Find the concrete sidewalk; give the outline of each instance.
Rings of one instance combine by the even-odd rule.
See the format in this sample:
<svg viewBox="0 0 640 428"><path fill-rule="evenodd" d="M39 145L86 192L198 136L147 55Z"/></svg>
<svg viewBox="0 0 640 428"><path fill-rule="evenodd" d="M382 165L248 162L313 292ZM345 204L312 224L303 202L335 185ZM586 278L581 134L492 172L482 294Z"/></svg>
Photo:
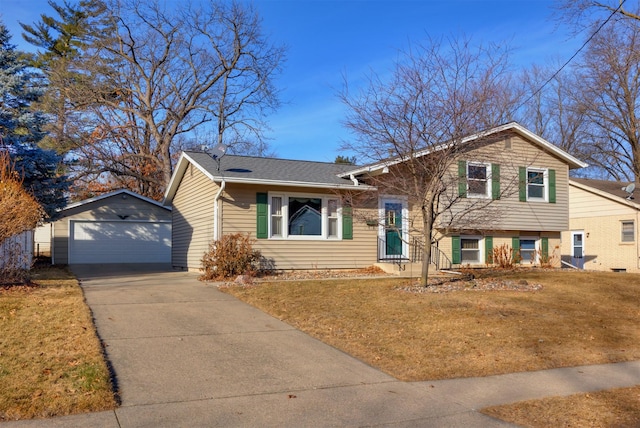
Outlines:
<svg viewBox="0 0 640 428"><path fill-rule="evenodd" d="M216 287L198 282L194 274L174 272L107 271L93 268L76 270L114 372L122 406L112 411L42 420L10 422L1 425L9 427L144 427L148 426L267 427L445 426L449 427L470 426L497 427L510 425L480 414L477 410L486 406L548 396L563 395L640 384L640 362L561 369L476 378L406 383L397 380L219 291Z"/></svg>

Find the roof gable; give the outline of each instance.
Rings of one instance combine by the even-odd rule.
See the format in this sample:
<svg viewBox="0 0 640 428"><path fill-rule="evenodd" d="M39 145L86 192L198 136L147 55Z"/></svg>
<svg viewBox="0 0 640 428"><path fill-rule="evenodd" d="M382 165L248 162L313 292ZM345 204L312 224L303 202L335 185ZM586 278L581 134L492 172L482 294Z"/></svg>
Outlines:
<svg viewBox="0 0 640 428"><path fill-rule="evenodd" d="M152 199L126 189L121 189L107 193L70 204L63 208L60 212L61 215L63 215L65 210L69 210L83 206L92 203L96 202L116 196L121 195L125 195L136 198L140 200L154 205L167 210L171 210L171 207L165 206L161 203Z"/></svg>
<svg viewBox="0 0 640 428"><path fill-rule="evenodd" d="M509 131L515 132L541 149L547 151L568 164L570 169L587 167L588 165L539 136L535 134L516 122L512 122L478 133L469 136L462 139L462 144L470 143L479 139ZM352 175L356 176L377 171L404 162L408 158L400 156L349 170L342 174L342 176ZM426 149L416 152L414 156L419 157L426 156L435 151L447 148L451 145L445 142L434 149Z"/></svg>

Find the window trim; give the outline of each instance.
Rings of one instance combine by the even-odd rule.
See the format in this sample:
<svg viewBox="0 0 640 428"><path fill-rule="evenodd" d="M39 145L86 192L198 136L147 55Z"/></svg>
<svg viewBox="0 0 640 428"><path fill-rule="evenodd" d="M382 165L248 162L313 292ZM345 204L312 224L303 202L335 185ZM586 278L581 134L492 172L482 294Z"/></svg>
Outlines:
<svg viewBox="0 0 640 428"><path fill-rule="evenodd" d="M465 177L466 179L465 183L466 185L466 198L488 199L492 199L493 194L492 191L493 178L492 175L492 165L490 162L472 161L466 161ZM475 194L470 192L470 188L469 184L470 180L473 181L482 181L480 180L470 178L469 169L470 166L481 166L485 167L486 171L486 177L484 181L486 182L486 194Z"/></svg>
<svg viewBox="0 0 640 428"><path fill-rule="evenodd" d="M267 238L271 240L330 240L334 241L343 239L343 209L340 197L336 195L309 193L285 192L268 192L267 207L268 218L267 221L268 231ZM289 198L315 198L321 200L321 235L289 235ZM274 197L281 197L281 215L280 213L282 235L274 236L272 228L272 202ZM337 205L336 218L337 216L337 236L329 236L329 223L328 208L329 200L335 200Z"/></svg>
<svg viewBox="0 0 640 428"><path fill-rule="evenodd" d="M530 202L549 202L549 168L527 167L525 180L526 180L525 186L526 192L526 200ZM543 197L531 197L529 194L529 171L534 172L543 172ZM540 185L532 184L535 186L539 186Z"/></svg>
<svg viewBox="0 0 640 428"><path fill-rule="evenodd" d="M460 235L460 264L463 265L469 264L470 265L476 265L485 264L484 245L484 237L479 235ZM464 261L463 254L464 250L461 241L465 239L476 239L478 242L478 260L473 262Z"/></svg>
<svg viewBox="0 0 640 428"><path fill-rule="evenodd" d="M621 229L621 234L620 236L621 240L621 244L631 244L635 243L636 239L635 237L636 233L636 229L635 222L634 220L622 220L620 221ZM625 237L624 226L626 224L631 224L633 229L632 228L632 233L631 240L625 240L624 237Z"/></svg>
<svg viewBox="0 0 640 428"><path fill-rule="evenodd" d="M519 236L519 248L518 250L520 258L520 264L531 265L536 265L539 261L539 256L541 252L541 238L537 236ZM534 241L533 258L527 262L522 256L522 240L527 241Z"/></svg>

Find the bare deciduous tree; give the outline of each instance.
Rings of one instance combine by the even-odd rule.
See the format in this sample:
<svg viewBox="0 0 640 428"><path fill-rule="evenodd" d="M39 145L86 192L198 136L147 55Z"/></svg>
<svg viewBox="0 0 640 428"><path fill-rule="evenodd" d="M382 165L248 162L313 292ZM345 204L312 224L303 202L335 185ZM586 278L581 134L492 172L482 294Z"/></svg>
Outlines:
<svg viewBox="0 0 640 428"><path fill-rule="evenodd" d="M77 149L79 160L75 167L80 178L90 182L106 175L122 182L132 181L138 185L134 189L148 196L158 198L170 180L175 147L178 140L187 139L196 130L208 126L215 129L216 140L206 144L226 143L232 150L247 150L247 142L254 142L249 148L264 147L263 133L265 126L262 120L265 113L278 106L278 94L271 79L279 72L284 56L283 48L270 44L262 33L259 19L253 8L244 3L208 1L203 8L184 3L170 11L158 1L108 0L109 19L118 32L91 39L77 66L87 74L86 87L78 86L73 98L78 103L86 103L93 122L89 139Z"/></svg>
<svg viewBox="0 0 640 428"><path fill-rule="evenodd" d="M423 252L421 282L427 284L432 243L435 237L435 226L442 229L460 227L464 218L467 226L474 223L471 213L477 213L476 224L480 224L490 200L468 200L464 210L452 209L460 200L458 193L458 177L451 174L461 154L483 142L482 131L506 122L514 100L508 67L508 50L499 46L474 46L469 39L460 38L448 40L428 40L404 54L388 80L376 74L371 75L364 89L353 95L346 84L340 96L349 110L345 125L354 133L354 140L344 144L343 148L356 154L359 160L391 165L383 176L369 178L370 182L378 187L380 192L403 196L420 214L419 224L414 224L414 230L422 235ZM464 140L473 133L477 136L473 143Z"/></svg>

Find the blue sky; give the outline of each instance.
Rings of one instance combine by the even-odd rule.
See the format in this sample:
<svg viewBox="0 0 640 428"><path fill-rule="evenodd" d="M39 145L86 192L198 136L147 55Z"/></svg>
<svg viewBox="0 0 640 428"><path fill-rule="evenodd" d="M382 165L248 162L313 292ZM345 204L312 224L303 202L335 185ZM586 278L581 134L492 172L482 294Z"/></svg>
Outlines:
<svg viewBox="0 0 640 428"><path fill-rule="evenodd" d="M274 43L283 44L288 47L284 73L276 82L282 91L283 107L268 119L271 129L268 133L271 147L278 157L332 162L339 153L340 142L351 137L341 124L346 110L336 96L345 74L350 82L356 82L371 70L382 75L391 69L399 51L425 38L427 34L433 37L465 34L477 42L508 42L515 50L513 58L518 65L541 64L551 58L568 59L580 45L582 41L568 36L567 32L552 16L554 0L387 0L383 1L353 0L255 0L254 4L263 19L264 30ZM21 39L18 22L32 23L38 20L40 13L53 14L46 0L0 0L0 13L12 36L12 42L24 51L32 48Z"/></svg>

